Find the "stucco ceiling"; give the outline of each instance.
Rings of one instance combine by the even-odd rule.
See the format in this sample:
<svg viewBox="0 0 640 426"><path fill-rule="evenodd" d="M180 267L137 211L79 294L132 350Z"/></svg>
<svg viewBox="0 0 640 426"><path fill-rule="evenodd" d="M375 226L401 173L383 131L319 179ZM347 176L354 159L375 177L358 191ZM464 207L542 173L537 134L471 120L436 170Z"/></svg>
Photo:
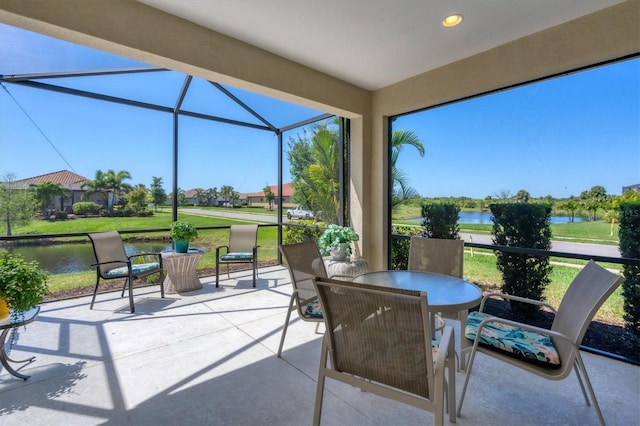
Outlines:
<svg viewBox="0 0 640 426"><path fill-rule="evenodd" d="M137 0L142 3L240 40L369 90L377 89L534 33L622 2L622 0L405 0L325 0L321 1L301 0ZM443 18L452 13L460 14L465 18L458 27L446 29L441 24Z"/></svg>

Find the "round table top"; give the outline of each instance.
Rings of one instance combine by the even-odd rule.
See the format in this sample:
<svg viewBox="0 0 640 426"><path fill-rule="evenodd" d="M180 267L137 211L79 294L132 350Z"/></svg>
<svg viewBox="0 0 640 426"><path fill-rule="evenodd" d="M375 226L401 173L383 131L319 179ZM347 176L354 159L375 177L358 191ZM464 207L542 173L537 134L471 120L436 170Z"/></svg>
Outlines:
<svg viewBox="0 0 640 426"><path fill-rule="evenodd" d="M165 250L161 252L162 257L163 256L181 256L193 254L201 254L205 253L205 249L197 248L193 247L195 248L189 248L187 253L178 253L171 249L172 250Z"/></svg>
<svg viewBox="0 0 640 426"><path fill-rule="evenodd" d="M365 273L354 278L353 282L394 288L427 292L427 305L437 307L443 310L459 310L473 308L479 304L482 296L482 290L477 286L462 279L450 276L427 272L399 270L391 270L387 271L378 271Z"/></svg>

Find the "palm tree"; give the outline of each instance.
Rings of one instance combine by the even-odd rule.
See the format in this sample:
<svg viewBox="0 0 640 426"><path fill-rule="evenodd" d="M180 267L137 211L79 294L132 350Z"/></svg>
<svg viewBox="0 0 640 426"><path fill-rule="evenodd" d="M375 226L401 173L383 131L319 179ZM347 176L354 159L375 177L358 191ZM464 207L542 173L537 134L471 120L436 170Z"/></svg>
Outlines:
<svg viewBox="0 0 640 426"><path fill-rule="evenodd" d="M103 201L103 206L108 206L108 193L110 188L107 174L106 174L99 169L95 173L94 180L89 180L82 184L81 188L89 188L84 194L83 198L88 199L92 194L99 193Z"/></svg>
<svg viewBox="0 0 640 426"><path fill-rule="evenodd" d="M392 202L392 208L394 208L410 199L419 197L418 192L410 186L406 174L396 167L397 161L401 151L404 146L412 146L417 149L421 157L425 155L425 148L419 138L414 132L406 130L397 130L393 132L391 142L391 156L390 160L391 174Z"/></svg>
<svg viewBox="0 0 640 426"><path fill-rule="evenodd" d="M124 182L124 180L131 179L131 176L129 172L125 170L118 171L117 173L111 169L106 172L109 188L113 193L116 198L118 198L132 189L132 186ZM108 208L112 208L111 204ZM117 200L113 200L114 203Z"/></svg>
<svg viewBox="0 0 640 426"><path fill-rule="evenodd" d="M233 187L229 185L223 185L220 190L220 195L226 200L224 201L229 201L229 199L231 196L233 192Z"/></svg>
<svg viewBox="0 0 640 426"><path fill-rule="evenodd" d="M275 196L272 191L270 186L267 184L263 189L264 196L264 200L268 203L269 207L269 211L273 209L273 201L275 200Z"/></svg>
<svg viewBox="0 0 640 426"><path fill-rule="evenodd" d="M219 194L217 187L213 187L208 189L209 199L209 204L211 205L215 205Z"/></svg>
<svg viewBox="0 0 640 426"><path fill-rule="evenodd" d="M43 218L47 216L46 212L53 202L53 201L56 196L67 197L68 191L58 183L45 182L41 182L35 185L31 185L31 188L34 192L36 199L40 202L41 214Z"/></svg>

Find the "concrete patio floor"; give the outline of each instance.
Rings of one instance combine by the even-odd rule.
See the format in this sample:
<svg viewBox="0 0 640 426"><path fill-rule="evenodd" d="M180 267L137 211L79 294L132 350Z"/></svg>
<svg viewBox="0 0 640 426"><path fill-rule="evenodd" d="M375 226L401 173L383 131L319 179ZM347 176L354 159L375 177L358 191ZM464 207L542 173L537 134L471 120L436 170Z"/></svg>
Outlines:
<svg viewBox="0 0 640 426"><path fill-rule="evenodd" d="M119 292L99 295L93 311L89 309L89 297L43 304L41 313L33 324L18 329L11 340L10 357L20 359L35 355L36 360L18 371L32 376L26 382L0 370L0 425L257 425L309 425L312 420L321 337L314 333L315 325L296 319L289 328L282 359L275 357L291 292L290 280L285 269L277 266L261 269L256 290L252 288L250 271L235 273L215 288L215 277L204 277L202 290L160 298L158 286L136 289L136 313L129 313L127 299L121 299ZM561 382L547 381L502 365L480 354L477 358L459 425L561 424L598 425L594 409L585 405L575 375ZM373 395L328 379L323 414L323 425L421 425L434 423L430 413ZM640 425L640 367L587 353L582 353L604 416L609 425ZM463 374L457 373L457 391L462 390Z"/></svg>

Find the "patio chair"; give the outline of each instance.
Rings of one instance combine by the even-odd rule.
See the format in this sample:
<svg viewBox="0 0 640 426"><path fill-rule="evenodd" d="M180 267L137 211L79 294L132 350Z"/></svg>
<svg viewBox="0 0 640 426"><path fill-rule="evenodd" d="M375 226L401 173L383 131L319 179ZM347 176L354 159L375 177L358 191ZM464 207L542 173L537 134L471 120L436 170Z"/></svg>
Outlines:
<svg viewBox="0 0 640 426"><path fill-rule="evenodd" d="M220 264L226 264L227 274L229 279L229 264L237 264L248 263L252 264L252 277L253 287L256 287L258 254L257 235L258 229L258 225L231 225L229 233L229 241L228 245L220 246L216 247L216 288L219 288L219 272Z"/></svg>
<svg viewBox="0 0 640 426"><path fill-rule="evenodd" d="M414 271L429 272L452 276L459 278L463 278L463 269L464 241L460 240L416 237L412 237L410 241L410 246L407 270ZM440 312L432 319L441 325L436 325L436 331L440 330L443 323L442 318L448 318L462 321L466 320L467 312L448 312Z"/></svg>
<svg viewBox="0 0 640 426"><path fill-rule="evenodd" d="M432 341L427 298L426 293L422 292L317 278L314 282L323 311L326 330L322 345L313 422L314 426L320 424L326 377L337 380L381 396L432 412L435 425L443 425L445 398L451 422L455 423L455 370L448 365L448 354L454 351L453 328L445 325L440 341ZM445 380L445 366L449 372Z"/></svg>
<svg viewBox="0 0 640 426"><path fill-rule="evenodd" d="M161 293L161 297L164 298L163 274L162 256L158 253L143 253L127 256L121 236L117 231L87 234L93 246L96 263L91 266L96 266L97 277L90 308L93 309L100 280L125 279L121 295L122 298L128 286L130 313L135 313L133 294L133 280L158 273ZM143 261L137 264L138 259Z"/></svg>
<svg viewBox="0 0 640 426"><path fill-rule="evenodd" d="M430 272L453 276L459 278L463 278L463 264L464 244L463 240L412 237L410 241L410 246L408 262L408 270Z"/></svg>
<svg viewBox="0 0 640 426"><path fill-rule="evenodd" d="M479 311L470 313L464 334L473 344L461 396L458 415L460 413L477 352L479 352L544 378L552 380L562 380L575 371L587 406L594 405L600 424L604 425L604 420L584 364L580 354L580 344L593 317L599 308L621 283L623 278L602 268L593 261L589 261L570 284L557 310L544 302L498 293L487 294L482 300ZM550 330L521 323L489 315L483 311L487 299L496 295L504 299L529 303L550 309L556 314Z"/></svg>
<svg viewBox="0 0 640 426"><path fill-rule="evenodd" d="M292 311L296 310L301 320L316 323L316 334L323 319L322 313L313 284L314 277L318 276L326 278L327 274L324 262L315 241L306 241L306 242L282 245L279 248L289 272L293 289L277 354L280 358ZM340 276L332 276L348 280L352 277Z"/></svg>

